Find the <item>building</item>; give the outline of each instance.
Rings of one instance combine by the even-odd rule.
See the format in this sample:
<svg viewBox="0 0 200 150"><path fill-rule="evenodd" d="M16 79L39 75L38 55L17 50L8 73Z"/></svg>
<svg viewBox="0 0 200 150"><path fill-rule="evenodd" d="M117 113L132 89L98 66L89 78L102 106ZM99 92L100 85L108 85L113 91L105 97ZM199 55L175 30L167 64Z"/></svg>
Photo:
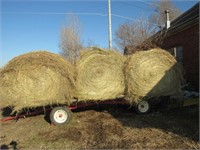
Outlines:
<svg viewBox="0 0 200 150"><path fill-rule="evenodd" d="M188 83L195 89L199 89L199 2L190 9L171 22L170 28L164 30L167 30L165 34L164 40L160 46L164 49L167 50L173 54L176 58L179 63L181 63L184 69L185 73L185 78Z"/></svg>
<svg viewBox="0 0 200 150"><path fill-rule="evenodd" d="M159 47L168 51L174 55L178 62L182 64L183 67L185 72L184 77L186 81L193 89L198 90L199 88L199 3L200 5L199 1L198 3L170 23L170 27L168 29L166 28L163 29L150 38L152 42L152 38L155 39L155 44L159 38L161 42L154 45L159 45ZM134 52L134 49L129 48L131 47L126 47L124 53L125 54L130 54ZM143 50L147 50L144 47ZM144 41L147 42L149 41Z"/></svg>

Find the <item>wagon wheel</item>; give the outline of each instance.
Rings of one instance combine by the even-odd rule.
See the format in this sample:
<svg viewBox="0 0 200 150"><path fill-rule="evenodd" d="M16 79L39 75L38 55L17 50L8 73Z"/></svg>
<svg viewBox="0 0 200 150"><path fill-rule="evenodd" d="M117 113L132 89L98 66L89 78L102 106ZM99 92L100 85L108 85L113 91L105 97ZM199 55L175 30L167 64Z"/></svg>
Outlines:
<svg viewBox="0 0 200 150"><path fill-rule="evenodd" d="M136 106L136 110L138 114L146 114L150 112L150 105L148 101L143 100L139 102Z"/></svg>
<svg viewBox="0 0 200 150"><path fill-rule="evenodd" d="M72 113L71 110L67 109L69 108L63 107L55 107L50 113L50 119L51 123L53 123L55 125L59 125L68 124L70 121L72 117Z"/></svg>

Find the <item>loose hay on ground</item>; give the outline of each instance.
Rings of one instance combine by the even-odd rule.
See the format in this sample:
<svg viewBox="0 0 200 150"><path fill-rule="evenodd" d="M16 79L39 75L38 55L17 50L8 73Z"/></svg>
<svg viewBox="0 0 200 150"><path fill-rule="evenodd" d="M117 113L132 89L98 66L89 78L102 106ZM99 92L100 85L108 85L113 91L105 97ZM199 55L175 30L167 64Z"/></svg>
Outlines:
<svg viewBox="0 0 200 150"><path fill-rule="evenodd" d="M86 50L82 51L80 58L77 62L76 65L76 69L77 73L76 77L77 97L80 100L101 100L114 99L124 94L124 89L125 87L123 70L124 66L124 57L120 54L114 51L108 50L104 50L97 48L91 48Z"/></svg>
<svg viewBox="0 0 200 150"><path fill-rule="evenodd" d="M129 56L126 62L125 67L126 88L125 97L128 100L132 103L138 102L140 100L144 98L149 98L163 96L180 96L181 83L183 78L182 77L182 70L180 66L172 55L166 51L161 49L151 49L153 50L145 51L141 51Z"/></svg>
<svg viewBox="0 0 200 150"><path fill-rule="evenodd" d="M14 106L14 110L18 111L24 108L36 107L41 106L47 105L56 104L70 103L72 98L74 97L75 91L74 71L74 67L66 60L60 56L49 52L41 51L37 51L29 53L16 57L9 62L3 69L0 73L0 97L1 107Z"/></svg>

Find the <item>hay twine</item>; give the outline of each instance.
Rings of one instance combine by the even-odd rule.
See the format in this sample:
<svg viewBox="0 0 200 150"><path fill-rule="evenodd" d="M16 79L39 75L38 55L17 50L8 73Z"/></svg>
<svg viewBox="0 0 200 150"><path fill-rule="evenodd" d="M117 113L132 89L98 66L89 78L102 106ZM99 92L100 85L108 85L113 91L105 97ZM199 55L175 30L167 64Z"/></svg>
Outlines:
<svg viewBox="0 0 200 150"><path fill-rule="evenodd" d="M37 51L35 52L31 52L14 58L1 70L0 75L0 96L1 108L8 106L13 106L15 111L18 111L24 108L32 108L40 106L50 105L55 104L70 104L71 100L74 96L75 92L74 67L66 60L60 56L49 52L41 51Z"/></svg>
<svg viewBox="0 0 200 150"><path fill-rule="evenodd" d="M76 79L77 97L78 99L83 101L92 100L99 100L114 99L118 97L121 97L124 93L124 89L125 87L123 70L124 66L124 57L120 54L115 51L107 50L105 50L93 47L94 48L87 49L83 51L82 52L80 57L76 63L76 72L77 70Z"/></svg>
<svg viewBox="0 0 200 150"><path fill-rule="evenodd" d="M125 72L126 84L125 99L129 100L132 103L136 103L141 100L145 98L149 99L150 98L162 96L169 96L180 97L181 82L183 81L182 73L182 69L173 56L168 52L164 50L160 49L151 49L153 50L145 51L140 51L130 56L127 60L125 64Z"/></svg>

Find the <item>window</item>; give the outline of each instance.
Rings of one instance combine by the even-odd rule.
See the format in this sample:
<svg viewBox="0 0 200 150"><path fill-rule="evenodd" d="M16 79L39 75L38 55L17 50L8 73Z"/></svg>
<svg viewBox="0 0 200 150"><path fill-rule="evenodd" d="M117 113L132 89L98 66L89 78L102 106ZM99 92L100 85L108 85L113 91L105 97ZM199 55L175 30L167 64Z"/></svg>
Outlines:
<svg viewBox="0 0 200 150"><path fill-rule="evenodd" d="M168 50L176 59L177 61L178 62L182 64L183 62L183 47L181 46L177 46L179 47L174 47Z"/></svg>

